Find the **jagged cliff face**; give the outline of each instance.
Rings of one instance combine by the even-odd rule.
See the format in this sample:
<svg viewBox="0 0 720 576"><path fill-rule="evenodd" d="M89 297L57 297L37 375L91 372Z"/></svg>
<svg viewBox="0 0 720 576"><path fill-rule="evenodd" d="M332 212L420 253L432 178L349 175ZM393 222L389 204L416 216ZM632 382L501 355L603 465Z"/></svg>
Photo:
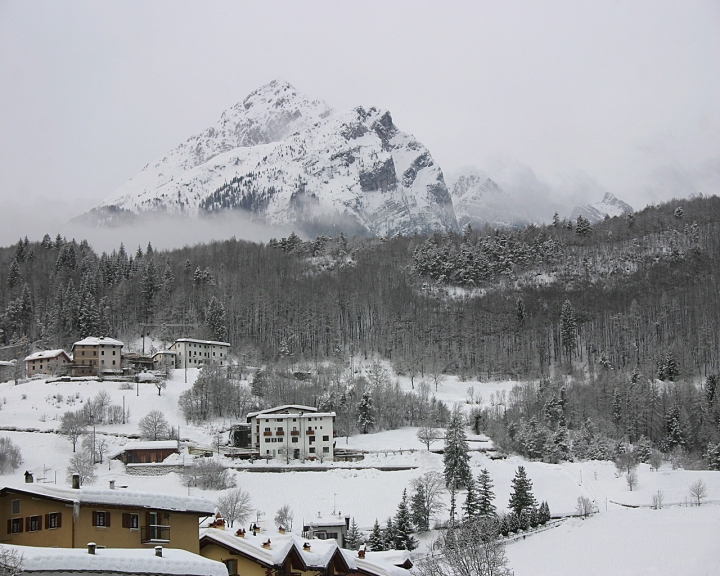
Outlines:
<svg viewBox="0 0 720 576"><path fill-rule="evenodd" d="M450 186L452 200L459 226L463 227L469 224L473 229L479 229L487 225L499 228L511 228L523 226L533 221L509 194L500 188L497 183L480 172L473 170L466 170L456 176Z"/></svg>
<svg viewBox="0 0 720 576"><path fill-rule="evenodd" d="M309 100L287 83L275 81L251 93L244 101L223 113L218 123L186 141L162 158L150 164L103 202L98 213L105 218L112 212L160 211L194 216L228 210L244 210L254 219L277 225L297 224L318 231L334 223L353 232L377 235L459 230L451 199L441 171L426 148L414 138L398 129L387 111L360 107L346 113L334 113L324 102Z"/></svg>
<svg viewBox="0 0 720 576"><path fill-rule="evenodd" d="M613 194L608 192L604 196L602 201L587 205L575 207L572 212L571 218L575 219L580 215L586 218L592 224L602 221L606 217L620 216L626 214L630 214L634 212L633 208L628 204L616 198Z"/></svg>

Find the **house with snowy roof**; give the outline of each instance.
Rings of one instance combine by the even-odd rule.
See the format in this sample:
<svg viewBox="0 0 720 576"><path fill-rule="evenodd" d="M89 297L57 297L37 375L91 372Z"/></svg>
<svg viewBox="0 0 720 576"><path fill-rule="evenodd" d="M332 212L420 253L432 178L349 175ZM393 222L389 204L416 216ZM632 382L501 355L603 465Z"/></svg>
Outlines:
<svg viewBox="0 0 720 576"><path fill-rule="evenodd" d="M229 575L266 575L268 570L274 573L313 575L319 573L330 575L342 575L350 573L350 567L335 541L306 540L294 534L268 533L263 532L259 533L208 528L201 531L200 538L200 554L205 557L223 562L228 568Z"/></svg>
<svg viewBox="0 0 720 576"><path fill-rule="evenodd" d="M120 548L107 548L88 542L84 549L58 548L9 545L5 547L6 552L22 559L20 563L23 574L33 576L53 576L60 574L123 576L229 576L225 565L182 549L168 549L158 545L154 548L129 550Z"/></svg>
<svg viewBox="0 0 720 576"><path fill-rule="evenodd" d="M227 365L230 347L230 343L215 341L209 341L190 338L180 338L169 347L169 351L174 352L177 354L175 365L176 368L197 368L204 364L217 364L221 366Z"/></svg>
<svg viewBox="0 0 720 576"><path fill-rule="evenodd" d="M44 374L51 375L64 374L67 370L71 362L70 356L61 348L56 350L48 350L35 352L24 359L26 376L30 377L36 374Z"/></svg>
<svg viewBox="0 0 720 576"><path fill-rule="evenodd" d="M119 548L144 548L159 545L186 550L195 553L199 552L198 532L200 521L213 514L214 505L205 499L199 498L139 492L115 487L112 481L108 490L93 487L71 488L45 484L28 484L0 487L0 525L6 526L6 534L0 538L2 544L72 548L85 547L88 542Z"/></svg>
<svg viewBox="0 0 720 576"><path fill-rule="evenodd" d="M85 376L90 375L99 376L105 374L122 374L121 366L123 342L107 337L88 337L74 343L72 347L73 359L71 370L71 376Z"/></svg>
<svg viewBox="0 0 720 576"><path fill-rule="evenodd" d="M313 407L298 405L284 405L248 414L247 421L251 426L251 446L259 451L260 456L274 458L278 456L295 459L303 458L332 460L334 453L334 430L335 412L320 413Z"/></svg>
<svg viewBox="0 0 720 576"><path fill-rule="evenodd" d="M14 379L16 370L17 360L14 359L9 361L0 361L0 382L8 381Z"/></svg>
<svg viewBox="0 0 720 576"><path fill-rule="evenodd" d="M143 463L158 463L162 462L171 455L179 453L179 441L175 440L161 440L157 441L135 441L127 443L108 455L108 458L121 460L124 464Z"/></svg>

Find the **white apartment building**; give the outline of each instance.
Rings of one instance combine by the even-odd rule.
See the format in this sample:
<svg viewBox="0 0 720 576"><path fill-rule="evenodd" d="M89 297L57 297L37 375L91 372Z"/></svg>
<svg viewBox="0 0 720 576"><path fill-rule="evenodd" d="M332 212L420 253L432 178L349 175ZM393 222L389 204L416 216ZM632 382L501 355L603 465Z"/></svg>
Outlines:
<svg viewBox="0 0 720 576"><path fill-rule="evenodd" d="M175 352L177 356L175 363L175 368L181 369L188 368L196 368L203 364L216 363L222 366L227 364L230 347L230 343L203 340L188 338L182 338L175 341L170 347L170 351Z"/></svg>
<svg viewBox="0 0 720 576"><path fill-rule="evenodd" d="M303 458L332 460L334 453L334 428L335 412L319 413L316 408L299 405L284 405L273 408L248 414L247 421L251 426L251 446L259 452L261 457L279 457L295 459Z"/></svg>

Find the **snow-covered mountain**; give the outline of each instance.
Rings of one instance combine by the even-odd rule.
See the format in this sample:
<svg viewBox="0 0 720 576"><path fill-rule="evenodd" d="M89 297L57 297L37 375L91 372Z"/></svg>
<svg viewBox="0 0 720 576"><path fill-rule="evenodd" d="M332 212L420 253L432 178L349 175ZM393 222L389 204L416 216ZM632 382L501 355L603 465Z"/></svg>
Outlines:
<svg viewBox="0 0 720 576"><path fill-rule="evenodd" d="M593 224L601 221L606 217L620 216L624 214L629 214L634 212L633 208L628 204L618 199L612 193L606 192L601 202L575 207L572 212L571 218L576 219L580 214L587 219Z"/></svg>
<svg viewBox="0 0 720 576"><path fill-rule="evenodd" d="M286 82L276 80L254 91L241 103L224 112L218 122L150 164L106 199L93 213L96 219L112 220L114 215L155 211L192 216L230 210L245 210L253 219L276 225L297 225L317 231L336 223L354 232L381 235L399 233L459 230L451 199L440 168L422 144L396 127L389 112L381 109L358 107L349 112L336 113L321 101L308 99Z"/></svg>
<svg viewBox="0 0 720 576"><path fill-rule="evenodd" d="M464 170L453 178L449 186L454 209L460 227L470 224L473 229L481 228L487 224L497 228L511 228L523 226L533 221L532 217L524 211L518 203L494 181L481 172L474 170Z"/></svg>

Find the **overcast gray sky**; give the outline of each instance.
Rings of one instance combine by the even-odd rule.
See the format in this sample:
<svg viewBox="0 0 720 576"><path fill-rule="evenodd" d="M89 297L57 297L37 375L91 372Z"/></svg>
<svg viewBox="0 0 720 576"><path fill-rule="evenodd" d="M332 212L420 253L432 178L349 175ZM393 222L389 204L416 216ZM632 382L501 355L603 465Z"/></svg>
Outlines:
<svg viewBox="0 0 720 576"><path fill-rule="evenodd" d="M3 210L0 244L6 245L22 234L38 239L45 230L55 234L61 221L91 208L154 159L218 119L222 111L273 78L284 78L303 92L341 110L369 104L389 109L398 127L422 141L447 173L466 165L479 166L507 186L520 185L531 195L548 191L564 202L595 201L608 189L638 209L649 203L694 193L718 193L720 173L720 1L606 1L338 2L166 2L0 1L0 194Z"/></svg>

